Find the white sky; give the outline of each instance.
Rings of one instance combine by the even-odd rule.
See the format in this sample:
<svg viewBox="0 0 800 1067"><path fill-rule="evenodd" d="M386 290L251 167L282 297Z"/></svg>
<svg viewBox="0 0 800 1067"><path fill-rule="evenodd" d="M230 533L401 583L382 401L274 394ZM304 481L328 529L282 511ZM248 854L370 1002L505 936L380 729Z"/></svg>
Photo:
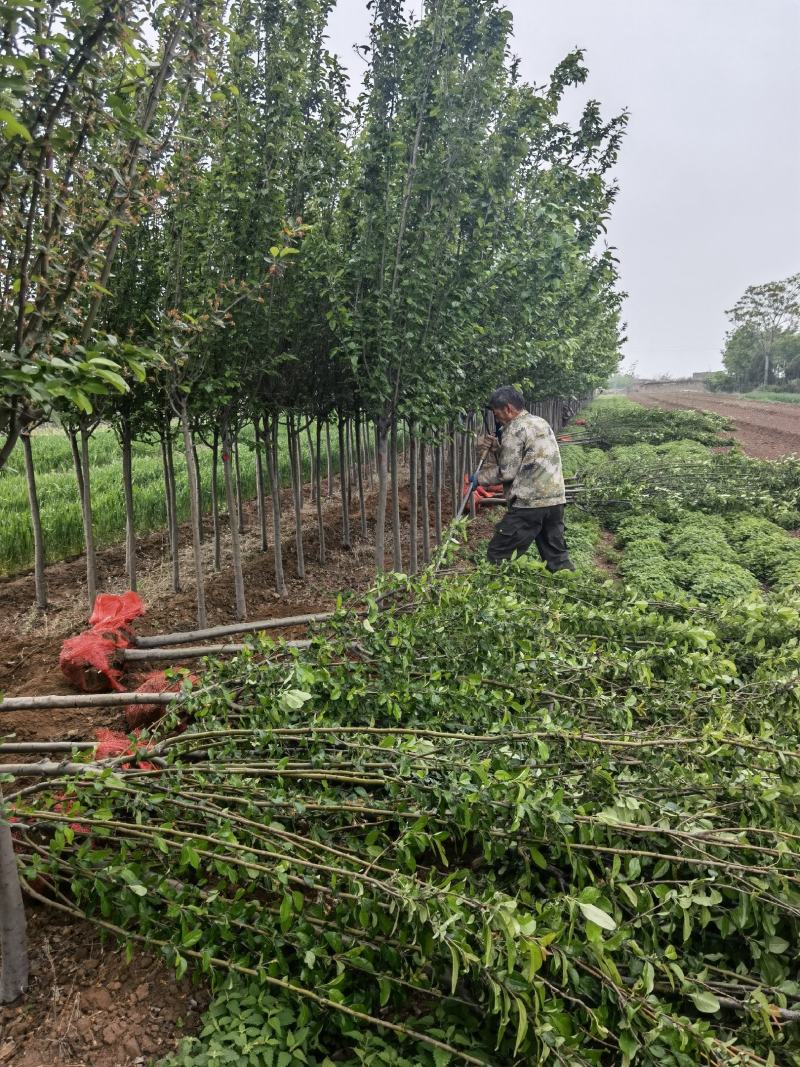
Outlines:
<svg viewBox="0 0 800 1067"><path fill-rule="evenodd" d="M800 270L800 0L505 0L515 23L514 51L521 57L521 72L527 80L542 83L571 47L584 47L590 76L587 86L573 94L568 114L577 114L585 98L599 99L607 116L627 107L632 114L617 173L621 188L610 230L610 242L618 249L623 287L629 294L624 313L628 326L625 360L636 360L641 375L679 374L718 367L727 320L724 313L749 285L779 279ZM331 46L348 66L356 84L365 67L351 45L367 41L369 18L365 0L339 0L330 22ZM419 0L408 0L409 7L419 9Z"/></svg>

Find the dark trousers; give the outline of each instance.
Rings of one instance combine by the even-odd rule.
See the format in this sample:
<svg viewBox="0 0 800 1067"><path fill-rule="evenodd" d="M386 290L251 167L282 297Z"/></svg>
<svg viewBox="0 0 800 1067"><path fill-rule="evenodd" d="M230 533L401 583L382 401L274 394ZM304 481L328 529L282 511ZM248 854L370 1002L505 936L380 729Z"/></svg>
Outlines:
<svg viewBox="0 0 800 1067"><path fill-rule="evenodd" d="M523 553L535 542L541 559L545 562L549 571L553 572L563 569L575 570L569 555L565 539L564 516L564 504L545 508L510 508L505 516L497 525L487 550L487 559L494 564Z"/></svg>

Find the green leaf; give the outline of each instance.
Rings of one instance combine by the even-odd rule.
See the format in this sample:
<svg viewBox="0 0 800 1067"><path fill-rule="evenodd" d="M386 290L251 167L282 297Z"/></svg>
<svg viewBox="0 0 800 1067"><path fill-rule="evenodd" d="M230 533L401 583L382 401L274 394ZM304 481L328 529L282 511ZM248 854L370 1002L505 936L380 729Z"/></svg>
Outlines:
<svg viewBox="0 0 800 1067"><path fill-rule="evenodd" d="M613 917L606 912L591 903L578 902L581 911L584 917L606 931L613 931L617 929L617 924Z"/></svg>
<svg viewBox="0 0 800 1067"><path fill-rule="evenodd" d="M9 110L0 108L0 125L2 128L3 135L6 140L11 140L15 137L19 136L26 142L31 143L33 139L29 131Z"/></svg>
<svg viewBox="0 0 800 1067"><path fill-rule="evenodd" d="M768 951L773 954L780 955L786 952L789 947L789 942L778 936L774 935L767 938L766 945Z"/></svg>
<svg viewBox="0 0 800 1067"><path fill-rule="evenodd" d="M691 998L699 1011L708 1014L713 1014L719 1011L720 1007L720 1003L717 997L709 991L702 991L692 994Z"/></svg>

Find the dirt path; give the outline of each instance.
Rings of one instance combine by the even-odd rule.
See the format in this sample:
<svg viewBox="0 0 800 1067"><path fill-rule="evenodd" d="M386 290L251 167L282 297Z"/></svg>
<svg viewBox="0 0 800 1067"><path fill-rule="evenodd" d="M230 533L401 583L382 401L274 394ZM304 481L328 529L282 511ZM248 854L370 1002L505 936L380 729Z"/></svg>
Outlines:
<svg viewBox="0 0 800 1067"><path fill-rule="evenodd" d="M795 454L800 455L800 405L759 402L727 395L688 391L645 390L629 393L630 399L648 407L683 408L715 412L733 419L736 437L747 455L764 459L776 459Z"/></svg>

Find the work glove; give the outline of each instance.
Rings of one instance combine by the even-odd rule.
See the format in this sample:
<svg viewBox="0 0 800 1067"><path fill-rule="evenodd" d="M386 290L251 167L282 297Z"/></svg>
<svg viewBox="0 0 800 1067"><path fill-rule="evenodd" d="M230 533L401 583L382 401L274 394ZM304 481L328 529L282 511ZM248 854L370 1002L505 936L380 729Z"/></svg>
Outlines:
<svg viewBox="0 0 800 1067"><path fill-rule="evenodd" d="M477 440L477 446L480 452L488 451L496 453L500 446L500 442L496 436L484 433L479 436Z"/></svg>
<svg viewBox="0 0 800 1067"><path fill-rule="evenodd" d="M477 471L470 476L469 481L469 491L474 492L478 487L478 476Z"/></svg>

